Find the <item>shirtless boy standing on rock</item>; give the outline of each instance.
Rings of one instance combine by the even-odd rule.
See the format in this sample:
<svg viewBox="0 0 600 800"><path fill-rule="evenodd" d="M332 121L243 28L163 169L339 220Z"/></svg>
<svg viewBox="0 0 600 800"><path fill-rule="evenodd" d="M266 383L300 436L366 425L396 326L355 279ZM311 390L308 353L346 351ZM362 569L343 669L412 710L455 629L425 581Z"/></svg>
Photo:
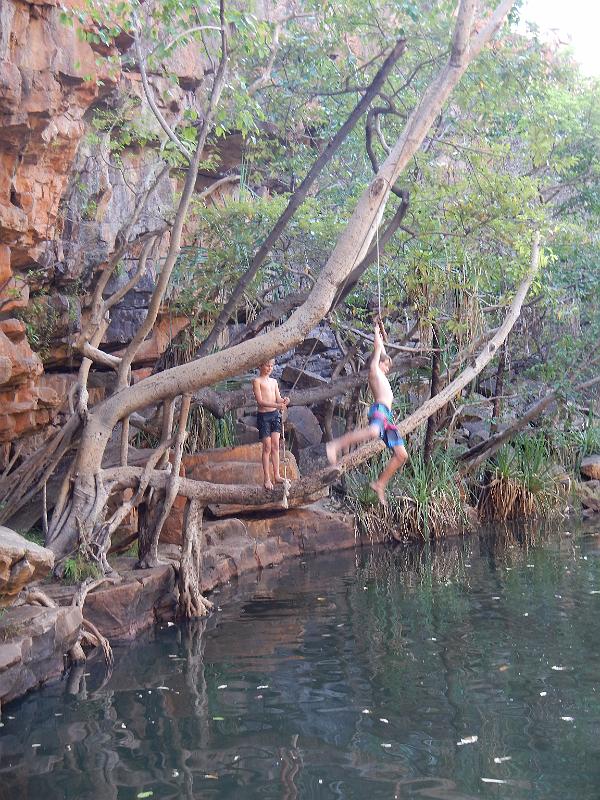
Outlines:
<svg viewBox="0 0 600 800"><path fill-rule="evenodd" d="M353 445L380 437L393 453L392 457L378 479L370 484L382 504L386 506L385 490L390 478L409 460L403 439L393 421L391 411L393 400L393 392L387 377L392 363L391 359L385 352L384 345L379 326L376 324L374 334L374 347L369 369L369 384L374 400L368 412L369 427L356 430L326 444L327 457L332 466L336 463L339 452Z"/></svg>
<svg viewBox="0 0 600 800"><path fill-rule="evenodd" d="M257 421L260 439L262 443L262 463L265 489L273 490L273 483L279 484L285 481L280 475L279 445L282 426L281 410L289 405L289 397L281 398L277 380L270 377L275 364L273 359L259 366L260 376L252 380L252 386L257 405ZM271 479L271 464L273 469L273 481Z"/></svg>

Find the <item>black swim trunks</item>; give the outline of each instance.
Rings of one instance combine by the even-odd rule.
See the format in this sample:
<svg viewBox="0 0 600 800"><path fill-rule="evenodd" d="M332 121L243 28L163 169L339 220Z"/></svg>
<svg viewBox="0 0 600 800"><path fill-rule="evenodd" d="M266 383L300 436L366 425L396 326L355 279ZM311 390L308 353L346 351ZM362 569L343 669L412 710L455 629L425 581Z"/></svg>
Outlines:
<svg viewBox="0 0 600 800"><path fill-rule="evenodd" d="M282 427L282 422L280 410L275 410L268 412L257 412L257 424L260 440L270 437L271 434L275 432L281 433Z"/></svg>

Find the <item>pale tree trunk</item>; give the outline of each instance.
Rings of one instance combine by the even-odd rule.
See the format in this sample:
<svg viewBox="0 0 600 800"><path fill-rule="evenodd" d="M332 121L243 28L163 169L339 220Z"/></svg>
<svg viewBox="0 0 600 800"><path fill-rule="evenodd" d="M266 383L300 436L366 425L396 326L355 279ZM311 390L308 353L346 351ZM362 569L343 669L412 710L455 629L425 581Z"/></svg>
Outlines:
<svg viewBox="0 0 600 800"><path fill-rule="evenodd" d="M431 125L470 63L499 28L513 4L513 0L503 0L475 36L471 38L475 0L461 0L449 59L433 81L408 119L404 131L392 149L375 178L360 196L355 209L307 299L286 322L266 334L232 348L146 378L133 386L124 388L91 410L84 429L74 469L75 478L70 512L61 530L54 530L52 548L60 559L76 547L82 526L88 538L100 523L104 510L104 491L101 469L102 457L115 425L134 412L178 395L190 394L224 379L241 374L299 344L329 310L338 292L354 269L365 257L382 216L392 187L421 145ZM447 401L443 390L440 394L442 405Z"/></svg>

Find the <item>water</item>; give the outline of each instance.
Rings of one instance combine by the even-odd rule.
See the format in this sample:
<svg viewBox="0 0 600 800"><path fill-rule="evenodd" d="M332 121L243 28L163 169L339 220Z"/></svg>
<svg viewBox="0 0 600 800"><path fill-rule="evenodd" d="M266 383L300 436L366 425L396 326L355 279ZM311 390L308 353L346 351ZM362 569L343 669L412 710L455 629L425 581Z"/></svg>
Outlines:
<svg viewBox="0 0 600 800"><path fill-rule="evenodd" d="M491 798L583 800L600 798L600 538L580 532L572 538L551 534L530 543L502 535L449 542L438 548L365 551L313 558L249 577L228 596L225 590L214 598L224 607L207 625L164 626L133 645L115 648L115 669L108 678L99 659L71 678L6 707L0 731L0 798L15 800L177 798L203 799L386 798Z"/></svg>

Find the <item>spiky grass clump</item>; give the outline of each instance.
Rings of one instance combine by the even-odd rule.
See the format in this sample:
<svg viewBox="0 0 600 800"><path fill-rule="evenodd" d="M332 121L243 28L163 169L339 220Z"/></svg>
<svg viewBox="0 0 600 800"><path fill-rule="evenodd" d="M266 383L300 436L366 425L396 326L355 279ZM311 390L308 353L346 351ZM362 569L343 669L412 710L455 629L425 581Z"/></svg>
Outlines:
<svg viewBox="0 0 600 800"><path fill-rule="evenodd" d="M549 433L550 448L553 456L568 472L575 476L579 475L581 461L587 456L600 452L600 425L596 424L594 419L590 414L584 429L558 430Z"/></svg>
<svg viewBox="0 0 600 800"><path fill-rule="evenodd" d="M350 476L348 480L346 502L354 513L357 530L373 539L388 538L400 539L409 538L419 539L440 537L450 531L455 532L465 528L468 523L465 512L466 491L458 477L458 470L455 462L449 455L439 452L431 462L425 463L420 453L412 457L403 472L396 476L388 489L388 504L385 509L378 503L369 485L377 477L383 465L383 458L374 460L361 474Z"/></svg>
<svg viewBox="0 0 600 800"><path fill-rule="evenodd" d="M556 475L551 471L550 452L545 436L541 433L534 435L521 435L499 450L486 474L479 498L479 510L484 518L502 521L559 515L564 505L564 490Z"/></svg>
<svg viewBox="0 0 600 800"><path fill-rule="evenodd" d="M188 434L183 451L189 453L195 453L201 450L219 447L227 447L235 444L235 424L232 414L228 413L221 419L217 419L208 411L200 406L194 406L190 412L187 425Z"/></svg>

